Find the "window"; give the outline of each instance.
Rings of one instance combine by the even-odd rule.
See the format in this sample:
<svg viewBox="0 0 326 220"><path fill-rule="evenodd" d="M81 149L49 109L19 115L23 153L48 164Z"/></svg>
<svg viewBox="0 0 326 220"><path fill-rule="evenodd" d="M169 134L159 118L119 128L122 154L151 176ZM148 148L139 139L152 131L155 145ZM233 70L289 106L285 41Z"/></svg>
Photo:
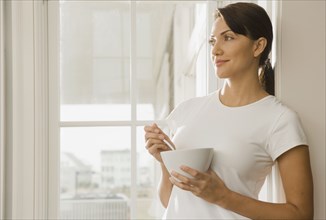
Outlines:
<svg viewBox="0 0 326 220"><path fill-rule="evenodd" d="M7 65L1 65L1 85L8 87L1 86L1 120L1 142L0 186L2 195L0 215L6 218L55 219L58 212L67 219L76 218L73 214L81 210L79 218L89 219L98 217L101 208L107 211L101 218L152 218L159 215L160 206L155 197L156 185L159 174L154 161L150 160L144 148L142 126L155 120L163 126L162 120L176 104L187 98L205 94L216 89L217 83L208 60L209 51L206 42L212 20L212 13L220 1L79 1L48 1L0 1L1 24L1 63ZM128 143L111 148L109 138L117 138L115 131L125 132L126 136L123 141ZM124 188L116 188L113 194L100 194L100 189L113 189L118 181L126 183ZM60 126L61 139L57 136L58 121ZM266 4L267 8L271 5L270 1L257 1ZM117 165L122 159L127 167ZM97 200L103 201L99 206L93 202ZM61 202L70 202L69 206L63 206ZM102 21L112 19L118 23ZM62 33L63 27L67 31L67 35ZM80 199L73 199L75 195L80 195ZM156 32L151 28L156 23ZM61 94L61 105L57 102ZM57 183L59 179L58 172L61 176L61 182ZM119 171L119 179L114 173ZM57 118L61 109L61 118ZM161 8L166 14L160 13ZM59 93L59 79L61 80ZM7 140L4 145L4 136ZM66 14L65 18L59 16Z"/></svg>
<svg viewBox="0 0 326 220"><path fill-rule="evenodd" d="M208 64L210 57L207 43L213 11L217 5L208 1L68 1L60 0L50 11L57 10L59 21L59 39L52 43L58 47L58 61L60 78L60 219L152 219L161 217L162 208L156 194L160 171L158 165L145 149L143 126L154 121L164 128L164 119L177 104L188 98L206 94L210 90L217 89L207 84L211 69Z"/></svg>

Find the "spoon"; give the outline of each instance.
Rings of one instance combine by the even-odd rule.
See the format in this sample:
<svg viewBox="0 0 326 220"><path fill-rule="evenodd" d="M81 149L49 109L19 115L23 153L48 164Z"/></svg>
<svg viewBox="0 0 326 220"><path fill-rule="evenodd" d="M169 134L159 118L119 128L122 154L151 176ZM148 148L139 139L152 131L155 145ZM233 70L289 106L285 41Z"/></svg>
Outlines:
<svg viewBox="0 0 326 220"><path fill-rule="evenodd" d="M171 150L175 150L175 148L165 139L163 139L163 141Z"/></svg>

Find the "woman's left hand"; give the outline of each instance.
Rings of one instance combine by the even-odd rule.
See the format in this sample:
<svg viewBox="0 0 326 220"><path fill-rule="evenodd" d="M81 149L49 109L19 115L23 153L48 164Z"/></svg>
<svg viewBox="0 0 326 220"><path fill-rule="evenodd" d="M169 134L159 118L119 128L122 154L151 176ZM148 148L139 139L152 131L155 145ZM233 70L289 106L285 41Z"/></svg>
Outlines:
<svg viewBox="0 0 326 220"><path fill-rule="evenodd" d="M181 166L181 170L182 170L192 176L194 178L189 178L179 173L172 171L171 175L170 180L174 185L184 190L192 192L195 195L211 203L217 204L221 203L230 191L225 185L224 183L210 167L207 172L203 173L189 167L185 166Z"/></svg>

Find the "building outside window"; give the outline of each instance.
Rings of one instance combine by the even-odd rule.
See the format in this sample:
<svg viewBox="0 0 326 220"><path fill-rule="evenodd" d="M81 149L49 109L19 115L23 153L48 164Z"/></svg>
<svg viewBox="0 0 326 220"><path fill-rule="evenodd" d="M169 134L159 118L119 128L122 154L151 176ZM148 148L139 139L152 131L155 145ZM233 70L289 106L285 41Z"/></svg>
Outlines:
<svg viewBox="0 0 326 220"><path fill-rule="evenodd" d="M60 219L152 219L161 217L163 209L157 196L157 186L160 175L160 167L145 149L143 125L156 122L164 129L164 119L178 103L186 99L207 94L209 90L208 82L210 59L207 38L210 33L210 25L213 11L216 7L216 1L69 1L61 0L58 5L59 17L59 36L60 98Z"/></svg>

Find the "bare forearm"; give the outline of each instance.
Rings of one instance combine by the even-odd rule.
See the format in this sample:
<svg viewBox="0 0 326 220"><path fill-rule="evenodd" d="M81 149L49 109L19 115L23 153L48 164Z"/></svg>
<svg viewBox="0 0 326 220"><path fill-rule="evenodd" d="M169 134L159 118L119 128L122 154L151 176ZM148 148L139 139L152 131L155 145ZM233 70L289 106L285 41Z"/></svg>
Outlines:
<svg viewBox="0 0 326 220"><path fill-rule="evenodd" d="M239 214L247 217L251 219L309 219L313 219L313 210L308 208L309 211L301 209L295 205L290 203L278 203L280 204L273 203L269 203L256 200L242 195L234 192L230 192L230 194L225 198L223 202L219 204L221 206L226 209L230 210Z"/></svg>
<svg viewBox="0 0 326 220"><path fill-rule="evenodd" d="M170 175L168 171L164 165L162 164L161 163L162 173L162 174L159 186L159 195L162 205L166 208L168 204L172 189L173 186L169 179Z"/></svg>

